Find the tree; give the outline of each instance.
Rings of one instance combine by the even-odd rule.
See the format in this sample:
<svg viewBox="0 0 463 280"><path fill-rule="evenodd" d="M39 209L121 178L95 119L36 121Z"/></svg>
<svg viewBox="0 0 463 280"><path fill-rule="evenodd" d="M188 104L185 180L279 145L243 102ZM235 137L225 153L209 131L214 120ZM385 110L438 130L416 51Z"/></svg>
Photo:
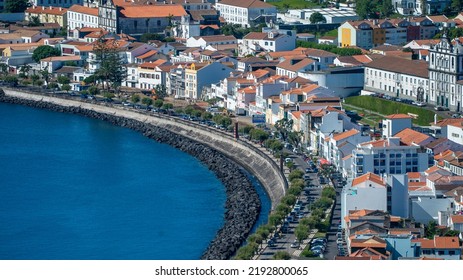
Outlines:
<svg viewBox="0 0 463 280"><path fill-rule="evenodd" d="M158 99L154 102L154 106L157 108L161 108L162 107L164 102L163 101L162 99Z"/></svg>
<svg viewBox="0 0 463 280"><path fill-rule="evenodd" d="M32 83L33 86L37 84L37 82L40 78L39 75L34 74L30 76Z"/></svg>
<svg viewBox="0 0 463 280"><path fill-rule="evenodd" d="M304 175L303 171L299 170L295 170L290 173L288 177L289 181L292 181L294 179L298 179L303 178L303 174Z"/></svg>
<svg viewBox="0 0 463 280"><path fill-rule="evenodd" d="M312 13L309 19L312 24L320 23L324 23L326 22L326 18L319 12L314 12L316 13Z"/></svg>
<svg viewBox="0 0 463 280"><path fill-rule="evenodd" d="M290 254L288 252L284 251L279 251L275 253L272 258L274 260L290 260L291 258Z"/></svg>
<svg viewBox="0 0 463 280"><path fill-rule="evenodd" d="M148 106L152 105L153 104L153 100L151 98L147 97L143 97L142 99L142 103Z"/></svg>
<svg viewBox="0 0 463 280"><path fill-rule="evenodd" d="M95 75L91 75L85 78L84 79L83 81L86 85L93 84L97 81L97 77Z"/></svg>
<svg viewBox="0 0 463 280"><path fill-rule="evenodd" d="M140 102L141 99L139 95L137 94L135 94L131 96L131 101L132 103L136 103Z"/></svg>
<svg viewBox="0 0 463 280"><path fill-rule="evenodd" d="M356 6L355 8L356 12L361 19L370 18L377 18L377 14L373 13L376 9L376 3L370 0L357 0L356 2Z"/></svg>
<svg viewBox="0 0 463 280"><path fill-rule="evenodd" d="M394 8L391 0L382 0L381 9L380 8L381 17L388 17L394 13Z"/></svg>
<svg viewBox="0 0 463 280"><path fill-rule="evenodd" d="M70 86L72 85L67 84L63 84L61 87L61 90L63 90L67 92L69 92L69 89L70 91L72 87Z"/></svg>
<svg viewBox="0 0 463 280"><path fill-rule="evenodd" d="M296 228L294 232L297 240L300 242L301 242L308 237L308 227L304 225L300 224L296 227Z"/></svg>
<svg viewBox="0 0 463 280"><path fill-rule="evenodd" d="M47 68L44 69L39 71L40 75L41 75L43 80L48 84L49 78L50 80L51 74L49 72Z"/></svg>
<svg viewBox="0 0 463 280"><path fill-rule="evenodd" d="M286 118L279 120L275 123L275 127L277 131L278 131L280 135L282 140L285 141L287 140L288 134L292 129L293 123L293 121Z"/></svg>
<svg viewBox="0 0 463 280"><path fill-rule="evenodd" d="M0 72L2 76L7 75L8 73L8 65L4 63L0 63Z"/></svg>
<svg viewBox="0 0 463 280"><path fill-rule="evenodd" d="M164 103L162 106L163 109L168 110L173 109L173 104L169 103Z"/></svg>
<svg viewBox="0 0 463 280"><path fill-rule="evenodd" d="M259 129L253 129L250 131L250 135L251 139L253 139L262 142L269 138L269 134L263 130Z"/></svg>
<svg viewBox="0 0 463 280"><path fill-rule="evenodd" d="M71 83L70 82L70 81L69 77L61 75L59 77L58 75L57 81L58 83L63 85Z"/></svg>
<svg viewBox="0 0 463 280"><path fill-rule="evenodd" d="M19 69L20 72L19 77L22 78L27 78L28 76L29 71L32 69L32 66L28 65L29 64L26 64L22 65Z"/></svg>
<svg viewBox="0 0 463 280"><path fill-rule="evenodd" d="M60 56L61 54L60 50L48 45L44 45L36 48L33 53L32 58L38 63L41 61L39 60L49 57L56 56Z"/></svg>
<svg viewBox="0 0 463 280"><path fill-rule="evenodd" d="M2 12L9 13L23 13L29 6L30 8L30 4L28 0L5 0L4 11Z"/></svg>
<svg viewBox="0 0 463 280"><path fill-rule="evenodd" d="M99 90L98 87L94 86L92 86L88 88L88 91L90 95L94 96L98 94L99 94Z"/></svg>
<svg viewBox="0 0 463 280"><path fill-rule="evenodd" d="M209 112L206 111L202 113L201 118L204 120L211 120L213 117L213 115Z"/></svg>
<svg viewBox="0 0 463 280"><path fill-rule="evenodd" d="M15 76L10 75L6 76L4 80L5 82L10 84L12 86L17 86L18 84L18 78Z"/></svg>
<svg viewBox="0 0 463 280"><path fill-rule="evenodd" d="M127 77L127 72L124 60L119 54L119 48L116 41L111 39L106 40L101 37L94 46L93 51L95 55L95 60L99 67L98 68L95 73L97 79L101 81L103 85L103 89L107 88L109 90L114 89L118 91L123 81Z"/></svg>
<svg viewBox="0 0 463 280"><path fill-rule="evenodd" d="M42 26L42 22L41 24L40 19L38 16L31 16L29 19L29 21L27 25L30 27Z"/></svg>
<svg viewBox="0 0 463 280"><path fill-rule="evenodd" d="M157 84L154 89L154 91L156 95L157 98L165 98L167 95L167 90L165 85L161 84Z"/></svg>

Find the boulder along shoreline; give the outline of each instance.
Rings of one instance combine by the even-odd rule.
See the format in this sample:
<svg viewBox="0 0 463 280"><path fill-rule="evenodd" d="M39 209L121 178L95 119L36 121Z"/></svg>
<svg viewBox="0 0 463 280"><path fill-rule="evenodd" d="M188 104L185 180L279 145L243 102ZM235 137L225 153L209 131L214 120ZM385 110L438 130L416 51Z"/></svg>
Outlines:
<svg viewBox="0 0 463 280"><path fill-rule="evenodd" d="M156 141L170 145L195 157L208 167L224 185L226 192L226 199L224 219L224 223L201 257L204 260L221 260L230 259L244 242L258 218L261 206L260 198L251 182L237 163L216 150L204 144L196 142L166 129L123 117L100 113L90 110L77 107L68 107L42 101L34 101L5 95L3 92L0 92L0 102L7 103L16 104L59 112L76 114L96 119L103 120L115 125L128 128L140 132L145 136Z"/></svg>

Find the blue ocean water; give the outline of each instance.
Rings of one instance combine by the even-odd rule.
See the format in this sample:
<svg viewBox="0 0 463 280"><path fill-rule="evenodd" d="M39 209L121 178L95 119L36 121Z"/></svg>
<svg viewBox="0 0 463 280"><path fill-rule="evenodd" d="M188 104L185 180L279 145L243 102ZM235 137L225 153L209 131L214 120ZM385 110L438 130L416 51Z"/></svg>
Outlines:
<svg viewBox="0 0 463 280"><path fill-rule="evenodd" d="M223 223L225 196L225 189L215 175L194 158L167 145L157 143L131 130L110 125L104 122L70 114L65 114L7 104L0 104L0 259L198 259ZM264 205L264 213L270 208L268 200Z"/></svg>

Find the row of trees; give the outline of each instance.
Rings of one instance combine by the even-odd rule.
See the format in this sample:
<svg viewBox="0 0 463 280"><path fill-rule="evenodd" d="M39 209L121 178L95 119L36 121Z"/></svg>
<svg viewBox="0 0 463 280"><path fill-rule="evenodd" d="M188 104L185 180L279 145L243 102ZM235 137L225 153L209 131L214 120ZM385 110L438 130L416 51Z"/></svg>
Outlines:
<svg viewBox="0 0 463 280"><path fill-rule="evenodd" d="M356 0L356 5L355 10L358 15L361 19L371 18L373 19L384 18L388 17L394 13L394 8L391 0Z"/></svg>

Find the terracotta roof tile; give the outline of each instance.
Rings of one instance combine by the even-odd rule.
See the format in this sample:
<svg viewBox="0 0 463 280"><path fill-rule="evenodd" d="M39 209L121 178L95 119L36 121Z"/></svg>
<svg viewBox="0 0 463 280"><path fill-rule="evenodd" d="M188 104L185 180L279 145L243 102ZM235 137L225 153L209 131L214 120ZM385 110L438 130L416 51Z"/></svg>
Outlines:
<svg viewBox="0 0 463 280"><path fill-rule="evenodd" d="M98 8L93 8L80 5L74 5L70 7L69 10L70 11L78 13L91 15L94 16L98 16Z"/></svg>
<svg viewBox="0 0 463 280"><path fill-rule="evenodd" d="M50 7L40 6L36 6L34 7L30 7L26 9L25 13L40 14L62 15L60 16L64 15L67 11L67 9L65 8L49 6Z"/></svg>
<svg viewBox="0 0 463 280"><path fill-rule="evenodd" d="M334 135L333 138L335 141L339 141L346 138L350 137L359 133L359 131L355 129L353 129L340 133Z"/></svg>
<svg viewBox="0 0 463 280"><path fill-rule="evenodd" d="M421 242L421 248L424 249L460 249L461 247L459 243L458 237L444 237L434 236L434 239L428 239L422 238L412 240L415 242Z"/></svg>
<svg viewBox="0 0 463 280"><path fill-rule="evenodd" d="M352 186L354 186L358 185L367 181L371 181L377 184L384 186L386 186L380 176L369 172L365 174L356 178L352 181Z"/></svg>
<svg viewBox="0 0 463 280"><path fill-rule="evenodd" d="M385 117L385 118L390 119L411 119L411 116L410 116L406 114L394 114L386 116Z"/></svg>
<svg viewBox="0 0 463 280"><path fill-rule="evenodd" d="M433 139L433 137L419 132L409 128L407 128L394 135L394 137L400 137L400 141L405 144L409 146L413 145L413 144L417 145L421 145L423 143L432 139Z"/></svg>
<svg viewBox="0 0 463 280"><path fill-rule="evenodd" d="M188 15L184 9L181 5L144 5L142 6L126 6L121 9L121 13L123 17L130 18L165 18L169 16L178 17Z"/></svg>
<svg viewBox="0 0 463 280"><path fill-rule="evenodd" d="M141 59L149 58L150 57L156 54L157 53L159 53L155 50L151 50L143 54L136 57L136 58Z"/></svg>
<svg viewBox="0 0 463 280"><path fill-rule="evenodd" d="M392 56L387 56L375 60L365 65L366 67L405 74L411 75L424 78L429 78L428 63L422 60L418 61L419 60L410 60Z"/></svg>

